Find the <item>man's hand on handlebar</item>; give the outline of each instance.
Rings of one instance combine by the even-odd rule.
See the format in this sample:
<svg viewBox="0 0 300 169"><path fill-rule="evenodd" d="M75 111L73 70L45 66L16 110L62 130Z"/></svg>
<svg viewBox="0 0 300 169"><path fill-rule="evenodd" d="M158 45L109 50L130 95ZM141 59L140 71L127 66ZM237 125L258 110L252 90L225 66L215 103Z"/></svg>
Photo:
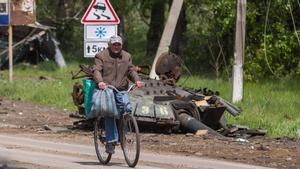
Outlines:
<svg viewBox="0 0 300 169"><path fill-rule="evenodd" d="M135 83L138 88L144 87L144 82L140 81L136 81Z"/></svg>
<svg viewBox="0 0 300 169"><path fill-rule="evenodd" d="M102 89L103 90L107 88L109 86L104 82L99 82L98 85L99 89ZM136 81L135 83L137 88L138 87L139 88L144 87L144 82L140 81Z"/></svg>
<svg viewBox="0 0 300 169"><path fill-rule="evenodd" d="M107 85L105 82L99 82L98 85L99 89L103 89L102 90L106 89Z"/></svg>

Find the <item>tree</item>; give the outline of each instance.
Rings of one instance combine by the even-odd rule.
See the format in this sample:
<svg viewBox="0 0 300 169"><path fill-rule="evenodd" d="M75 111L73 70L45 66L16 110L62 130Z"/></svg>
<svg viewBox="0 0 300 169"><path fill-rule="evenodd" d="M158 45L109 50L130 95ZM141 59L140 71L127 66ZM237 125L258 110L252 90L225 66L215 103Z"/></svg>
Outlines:
<svg viewBox="0 0 300 169"><path fill-rule="evenodd" d="M184 55L183 51L185 43L185 38L184 33L185 35L187 25L186 14L186 7L187 6L183 5L176 27L172 41L171 47L171 51L176 54L180 55L182 58Z"/></svg>
<svg viewBox="0 0 300 169"><path fill-rule="evenodd" d="M164 0L152 0L150 4L151 12L151 16L149 28L147 35L147 51L146 56L149 57L154 58L155 55L163 32L164 26L165 16L164 18L165 9L165 5L166 1Z"/></svg>
<svg viewBox="0 0 300 169"><path fill-rule="evenodd" d="M65 0L54 0L50 1L42 0L38 0L37 3L37 13L38 21L46 25L50 26L55 27L54 31L57 37L61 44L62 48L67 48L70 50L75 50L77 54L80 48L83 44L82 40L83 38L83 28L80 22L81 17L90 3L86 0L83 1L79 0L75 0L71 1Z"/></svg>

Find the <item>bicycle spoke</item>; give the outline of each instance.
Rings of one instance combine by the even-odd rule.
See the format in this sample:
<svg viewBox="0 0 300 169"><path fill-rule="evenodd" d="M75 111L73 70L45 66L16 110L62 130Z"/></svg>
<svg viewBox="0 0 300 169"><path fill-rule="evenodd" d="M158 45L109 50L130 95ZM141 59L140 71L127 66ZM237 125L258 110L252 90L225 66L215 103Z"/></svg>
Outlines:
<svg viewBox="0 0 300 169"><path fill-rule="evenodd" d="M122 144L121 142L122 147L126 162L130 167L134 167L137 163L139 158L140 149L140 145L139 132L137 124L133 116L129 115L128 115L124 117L123 121L122 130L122 135L121 133L122 139Z"/></svg>
<svg viewBox="0 0 300 169"><path fill-rule="evenodd" d="M95 123L94 130L94 141L96 153L99 160L101 164L107 164L109 162L111 158L111 154L106 153L105 150L105 132L102 127L101 125L100 118L98 118Z"/></svg>

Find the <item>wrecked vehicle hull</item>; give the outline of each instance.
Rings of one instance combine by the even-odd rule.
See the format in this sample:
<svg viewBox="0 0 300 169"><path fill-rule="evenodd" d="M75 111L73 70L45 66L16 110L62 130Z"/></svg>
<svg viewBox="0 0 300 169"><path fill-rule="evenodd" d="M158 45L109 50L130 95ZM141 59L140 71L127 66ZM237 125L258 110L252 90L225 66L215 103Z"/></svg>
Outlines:
<svg viewBox="0 0 300 169"><path fill-rule="evenodd" d="M226 107L218 102L216 92L208 91L198 91L174 86L166 83L162 80L157 80L151 79L147 76L141 76L145 85L142 89L135 90L130 93L130 97L133 108L133 115L135 116L141 131L161 132L165 133L178 132L194 132L201 129L210 131L210 133L217 134L215 131L226 127L226 122L224 114ZM74 84L72 96L74 103L78 108L78 114L84 119L79 122L75 122L76 126L81 125L87 126L89 125L83 122L91 123L92 119L86 119L84 104L84 95L83 86L79 83ZM92 73L90 68L81 65L81 69L86 73L85 77L91 77L87 75ZM190 118L193 121L197 121L197 123L191 122Z"/></svg>
<svg viewBox="0 0 300 169"><path fill-rule="evenodd" d="M133 114L137 121L141 131L147 131L164 133L179 132L188 132L195 133L199 130L205 130L214 135L223 136L219 133L226 135L231 135L240 129L236 130L236 126L232 128L227 126L224 112L229 112L232 116L236 116L240 114L242 110L219 96L219 92L206 89L208 88L198 89L189 89L176 86L176 84L182 73L182 68L183 62L180 57L172 53L164 53L158 60L156 67L156 72L161 80L150 79L147 72L150 68L146 66L135 67L140 74L145 85L143 88L130 92L130 97L133 108ZM84 93L81 83L76 83L73 88L73 93L72 95L74 103L78 108L78 113L84 118L86 118L84 106ZM93 72L91 67L80 65L81 70L77 74L73 74L73 79L85 77L92 79ZM76 122L76 125L86 125L82 119L80 122ZM84 76L79 76L80 72L84 72ZM256 132L256 134L265 134L260 132Z"/></svg>
<svg viewBox="0 0 300 169"><path fill-rule="evenodd" d="M224 114L225 108L224 106L218 106L205 104L204 106L198 105L200 106L195 105L197 100L188 99L192 94L188 92L182 88L173 86L163 83L163 81L155 80L147 78L142 80L145 84L145 87L141 89L135 91L130 94L132 103L134 108L133 114L137 119L139 126L141 126L141 130L147 130L163 132L178 132L182 131L187 132L194 132L200 129L207 129L212 132L226 126L225 121L222 119ZM196 128L194 123L187 122L186 117L188 116L202 124L197 126ZM178 94L177 96L173 96L169 93ZM183 114L187 115L184 117L180 116ZM203 100L205 96L203 95L202 101L206 101Z"/></svg>

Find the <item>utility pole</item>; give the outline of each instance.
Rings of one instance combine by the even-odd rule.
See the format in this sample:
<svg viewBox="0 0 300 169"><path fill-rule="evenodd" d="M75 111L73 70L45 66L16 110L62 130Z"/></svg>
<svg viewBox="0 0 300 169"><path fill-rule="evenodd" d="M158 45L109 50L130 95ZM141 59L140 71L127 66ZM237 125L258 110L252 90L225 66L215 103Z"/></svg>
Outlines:
<svg viewBox="0 0 300 169"><path fill-rule="evenodd" d="M170 13L163 33L160 42L159 46L156 53L154 61L152 65L149 77L152 79L159 79L155 71L156 64L158 59L161 54L169 51L169 47L171 43L173 36L177 23L180 13L183 4L183 0L173 0L171 7Z"/></svg>
<svg viewBox="0 0 300 169"><path fill-rule="evenodd" d="M234 59L232 83L232 102L234 103L242 100L243 98L243 68L245 49L245 36L246 16L246 0L238 0L236 1L237 5L236 24L235 42L234 55Z"/></svg>
<svg viewBox="0 0 300 169"><path fill-rule="evenodd" d="M10 23L8 26L8 42L9 40L8 46L9 64L9 81L12 82L13 80L13 46L12 48L13 40L13 27Z"/></svg>

